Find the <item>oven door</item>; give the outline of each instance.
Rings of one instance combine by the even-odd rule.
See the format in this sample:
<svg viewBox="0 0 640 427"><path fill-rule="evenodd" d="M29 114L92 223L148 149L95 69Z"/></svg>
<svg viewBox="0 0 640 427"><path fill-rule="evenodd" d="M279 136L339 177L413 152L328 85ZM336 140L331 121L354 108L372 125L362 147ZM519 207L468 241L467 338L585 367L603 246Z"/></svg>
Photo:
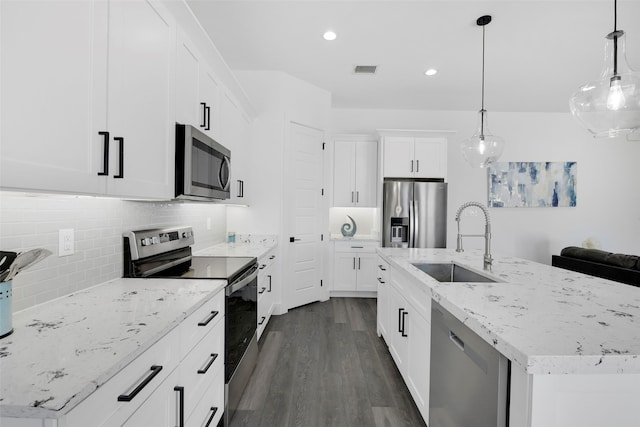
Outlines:
<svg viewBox="0 0 640 427"><path fill-rule="evenodd" d="M226 365L226 382L228 383L237 369L257 330L257 286L258 264L256 263L249 268L247 272L238 279L226 287L226 318L227 330L225 367Z"/></svg>
<svg viewBox="0 0 640 427"><path fill-rule="evenodd" d="M176 199L228 199L230 195L230 151L199 130L191 126L178 124L176 128Z"/></svg>

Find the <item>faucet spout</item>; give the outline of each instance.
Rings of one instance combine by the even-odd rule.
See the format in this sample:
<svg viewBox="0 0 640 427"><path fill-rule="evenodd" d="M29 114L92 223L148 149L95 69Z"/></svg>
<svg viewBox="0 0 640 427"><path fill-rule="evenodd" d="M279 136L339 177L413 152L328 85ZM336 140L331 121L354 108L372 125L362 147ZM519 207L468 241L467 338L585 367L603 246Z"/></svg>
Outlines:
<svg viewBox="0 0 640 427"><path fill-rule="evenodd" d="M463 252L462 241L462 237L476 237L473 235L462 235L460 229L461 215L462 211L471 206L477 207L481 209L485 217L485 231L484 235L477 235L480 237L484 237L485 241L485 252L483 258L483 270L491 270L493 260L490 249L491 243L491 225L490 216L487 207L480 203L471 201L473 202L467 202L459 207L456 213L455 219L457 223L458 232L457 237L457 245L456 252Z"/></svg>

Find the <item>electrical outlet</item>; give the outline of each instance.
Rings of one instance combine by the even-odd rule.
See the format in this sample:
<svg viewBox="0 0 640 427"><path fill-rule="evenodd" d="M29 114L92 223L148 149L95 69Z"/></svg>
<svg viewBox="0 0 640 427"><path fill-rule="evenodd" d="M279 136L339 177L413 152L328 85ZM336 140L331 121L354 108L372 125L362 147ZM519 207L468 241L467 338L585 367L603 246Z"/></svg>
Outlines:
<svg viewBox="0 0 640 427"><path fill-rule="evenodd" d="M59 257L71 255L74 253L74 229L59 229Z"/></svg>

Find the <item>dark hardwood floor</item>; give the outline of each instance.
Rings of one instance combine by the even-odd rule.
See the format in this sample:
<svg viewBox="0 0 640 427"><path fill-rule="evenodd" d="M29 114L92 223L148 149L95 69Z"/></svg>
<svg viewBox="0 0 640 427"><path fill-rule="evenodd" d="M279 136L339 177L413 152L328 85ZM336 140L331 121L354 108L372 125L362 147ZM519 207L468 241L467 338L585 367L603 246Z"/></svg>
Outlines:
<svg viewBox="0 0 640 427"><path fill-rule="evenodd" d="M294 427L378 427L425 426L383 340L376 335L376 300L359 298L333 298L328 301L315 303L292 310L281 316L273 316L259 343L260 354L257 366L245 391L231 426Z"/></svg>

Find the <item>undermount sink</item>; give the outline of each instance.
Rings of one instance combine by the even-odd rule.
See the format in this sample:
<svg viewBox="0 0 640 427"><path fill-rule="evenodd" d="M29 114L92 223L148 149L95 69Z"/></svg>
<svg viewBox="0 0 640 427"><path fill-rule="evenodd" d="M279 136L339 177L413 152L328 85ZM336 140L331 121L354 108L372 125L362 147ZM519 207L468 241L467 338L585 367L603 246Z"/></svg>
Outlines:
<svg viewBox="0 0 640 427"><path fill-rule="evenodd" d="M431 277L441 282L458 282L481 283L496 283L499 281L473 271L454 263L413 263L411 264Z"/></svg>

